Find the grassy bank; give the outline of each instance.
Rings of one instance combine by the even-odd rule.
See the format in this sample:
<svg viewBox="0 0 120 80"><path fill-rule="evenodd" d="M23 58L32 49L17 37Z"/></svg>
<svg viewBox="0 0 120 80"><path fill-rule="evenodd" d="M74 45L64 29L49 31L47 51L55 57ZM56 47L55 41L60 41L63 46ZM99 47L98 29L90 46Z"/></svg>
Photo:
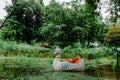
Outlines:
<svg viewBox="0 0 120 80"><path fill-rule="evenodd" d="M77 73L61 72L55 72L52 70L52 66L53 58L36 58L32 57L34 58L22 57L0 57L0 79L18 80L106 80L102 78L97 78L89 76L85 76L85 74L81 75ZM91 61L85 60L86 66L88 68L94 65L91 64L96 64L96 65L97 67L97 63L94 61L96 60ZM104 58L99 60L99 64L102 64L104 61L109 62L110 62L110 59Z"/></svg>
<svg viewBox="0 0 120 80"><path fill-rule="evenodd" d="M0 39L0 55L7 56L19 56L34 57L43 57L41 58L48 57L53 58L53 54L52 54L56 46L54 46L50 48L42 47L35 45L31 45L24 43L18 43L14 41L10 42L12 41L4 41ZM66 58L69 57L73 58L78 55L79 55L83 58L91 59L103 57L110 56L114 56L112 57L116 58L116 52L114 52L110 49L104 46L103 46L96 48L90 48L82 47L81 44L77 45L79 44L74 44L76 45L64 47L62 50L62 58Z"/></svg>
<svg viewBox="0 0 120 80"><path fill-rule="evenodd" d="M41 53L39 52L45 53L43 52L48 52L51 50L48 48L38 46L30 45L26 43L18 43L14 41L4 41L0 39L0 51L7 52L17 52L30 53Z"/></svg>
<svg viewBox="0 0 120 80"><path fill-rule="evenodd" d="M55 46L51 47L52 48L47 48L34 45L30 45L25 43L19 43L15 42L7 41L0 40L0 79L11 80L106 80L102 78L98 78L83 74L81 75L77 73L65 72L53 72L52 67L52 63L54 58L53 53ZM112 68L115 69L116 67L115 63L116 59L116 54L112 55L111 54L111 50L110 50L106 47L103 46L98 48L89 48L83 47L80 45L75 45L73 46L69 46L62 49L62 58L68 58L68 57L72 58L78 55L80 55L85 60L86 70L89 70L96 69L96 67L104 66L105 65L109 63Z"/></svg>

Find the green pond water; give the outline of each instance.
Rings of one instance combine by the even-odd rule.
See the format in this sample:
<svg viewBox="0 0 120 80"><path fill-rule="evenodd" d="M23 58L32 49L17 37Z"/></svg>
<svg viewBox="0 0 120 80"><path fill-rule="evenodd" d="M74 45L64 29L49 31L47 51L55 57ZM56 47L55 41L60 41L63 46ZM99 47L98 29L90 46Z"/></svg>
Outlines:
<svg viewBox="0 0 120 80"><path fill-rule="evenodd" d="M119 65L119 66L117 66L116 70L113 69L113 65L112 64L102 65L98 67L92 67L88 69L85 70L85 74L83 75L87 76L100 77L105 78L109 80L120 80L120 57L119 55L118 60L118 64L116 65ZM117 60L116 59L116 61L117 61Z"/></svg>
<svg viewBox="0 0 120 80"><path fill-rule="evenodd" d="M100 77L108 79L108 80L119 80L120 79L119 75L120 77L120 73L114 70L113 70L111 65L105 65L103 66L102 66L94 68L88 69L85 71L85 75L90 76L96 77ZM118 78L119 79L117 79L117 78Z"/></svg>
<svg viewBox="0 0 120 80"><path fill-rule="evenodd" d="M118 72L112 69L111 65L104 65L106 66L94 67L95 68L91 67L90 69L87 69L83 72L78 72L70 71L66 71L66 73L72 73L79 74L83 76L90 76L98 78L102 78L106 80L120 80L120 69Z"/></svg>
<svg viewBox="0 0 120 80"><path fill-rule="evenodd" d="M102 65L98 67L91 67L85 70L85 72L73 72L84 76L90 76L98 78L98 77L101 78L105 78L105 80L107 79L108 80L120 80L120 66L118 72L117 70L113 70L113 66L110 64L106 64L108 65L103 65L102 67ZM120 62L119 63L120 65Z"/></svg>
<svg viewBox="0 0 120 80"><path fill-rule="evenodd" d="M116 71L112 69L114 68L112 68L113 66L109 64L107 65L105 65L97 67L91 67L85 70L85 72L72 72L75 73L85 76L89 76L98 77L104 78L108 80L120 80L120 67L118 72L116 69ZM118 59L118 63L120 64L120 56ZM69 73L71 73L70 71ZM117 60L116 59L116 61L117 61Z"/></svg>

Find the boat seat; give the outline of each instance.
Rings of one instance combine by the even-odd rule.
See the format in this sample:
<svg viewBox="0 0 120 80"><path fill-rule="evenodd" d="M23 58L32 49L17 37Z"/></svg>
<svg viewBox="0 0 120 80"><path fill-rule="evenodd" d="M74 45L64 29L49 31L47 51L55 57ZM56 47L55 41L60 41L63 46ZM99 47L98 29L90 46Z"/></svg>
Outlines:
<svg viewBox="0 0 120 80"><path fill-rule="evenodd" d="M79 55L78 57L77 55L76 57L72 59L70 58L64 59L66 60L61 60L61 62L64 61L66 61L70 63L74 63L74 64L78 62L80 59Z"/></svg>
<svg viewBox="0 0 120 80"><path fill-rule="evenodd" d="M72 63L77 63L80 59L79 55L78 57L77 55L72 61Z"/></svg>

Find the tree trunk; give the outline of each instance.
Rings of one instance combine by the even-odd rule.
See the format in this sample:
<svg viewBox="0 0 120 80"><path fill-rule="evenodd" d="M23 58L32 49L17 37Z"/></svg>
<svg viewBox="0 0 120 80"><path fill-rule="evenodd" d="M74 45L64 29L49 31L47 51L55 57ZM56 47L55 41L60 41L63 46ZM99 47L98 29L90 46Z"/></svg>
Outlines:
<svg viewBox="0 0 120 80"><path fill-rule="evenodd" d="M9 15L5 18L7 19L5 19L0 27L1 29L3 27L5 23L12 15L12 14Z"/></svg>

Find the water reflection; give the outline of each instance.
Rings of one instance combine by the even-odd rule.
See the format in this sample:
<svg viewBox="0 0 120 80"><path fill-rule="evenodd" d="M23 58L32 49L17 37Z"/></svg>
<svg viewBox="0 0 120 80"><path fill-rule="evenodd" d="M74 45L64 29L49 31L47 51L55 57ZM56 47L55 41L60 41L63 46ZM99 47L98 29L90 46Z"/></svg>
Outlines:
<svg viewBox="0 0 120 80"><path fill-rule="evenodd" d="M117 70L117 80L120 80L120 54L119 54L119 56L118 56L118 62L117 65L118 65L118 68L117 68L118 70ZM120 53L120 52L119 52Z"/></svg>
<svg viewBox="0 0 120 80"><path fill-rule="evenodd" d="M118 80L119 79L118 75L119 77L120 75L116 73L118 72L113 70L111 65L103 65L105 66L95 67L94 68L92 67L90 68L85 71L85 75L87 76L100 77L109 79L116 80L118 76Z"/></svg>
<svg viewBox="0 0 120 80"><path fill-rule="evenodd" d="M118 65L119 65L117 69L115 71L114 69L116 68L113 68L113 63L109 64L105 64L104 66L104 64L96 67L94 66L92 66L85 70L85 72L73 72L84 76L88 76L99 77L104 78L108 80L120 80L120 57L118 59ZM117 70L118 68L119 70Z"/></svg>
<svg viewBox="0 0 120 80"><path fill-rule="evenodd" d="M117 80L120 80L120 70L117 74Z"/></svg>
<svg viewBox="0 0 120 80"><path fill-rule="evenodd" d="M102 65L98 67L99 66L95 67L91 67L87 69L86 68L85 75L85 76L89 76L98 77L107 78L109 80L120 80L120 56L118 56L118 63L116 67L115 67L115 65L113 70L113 64L112 63L110 64ZM116 70L114 70L115 68L116 68ZM119 66L118 67L118 65L119 65Z"/></svg>
<svg viewBox="0 0 120 80"><path fill-rule="evenodd" d="M119 70L117 74L117 71L113 70L112 65L109 64L107 65L96 67L92 67L90 68L85 70L85 72L72 72L75 73L85 76L89 76L98 77L104 78L110 80L120 80L120 72Z"/></svg>

